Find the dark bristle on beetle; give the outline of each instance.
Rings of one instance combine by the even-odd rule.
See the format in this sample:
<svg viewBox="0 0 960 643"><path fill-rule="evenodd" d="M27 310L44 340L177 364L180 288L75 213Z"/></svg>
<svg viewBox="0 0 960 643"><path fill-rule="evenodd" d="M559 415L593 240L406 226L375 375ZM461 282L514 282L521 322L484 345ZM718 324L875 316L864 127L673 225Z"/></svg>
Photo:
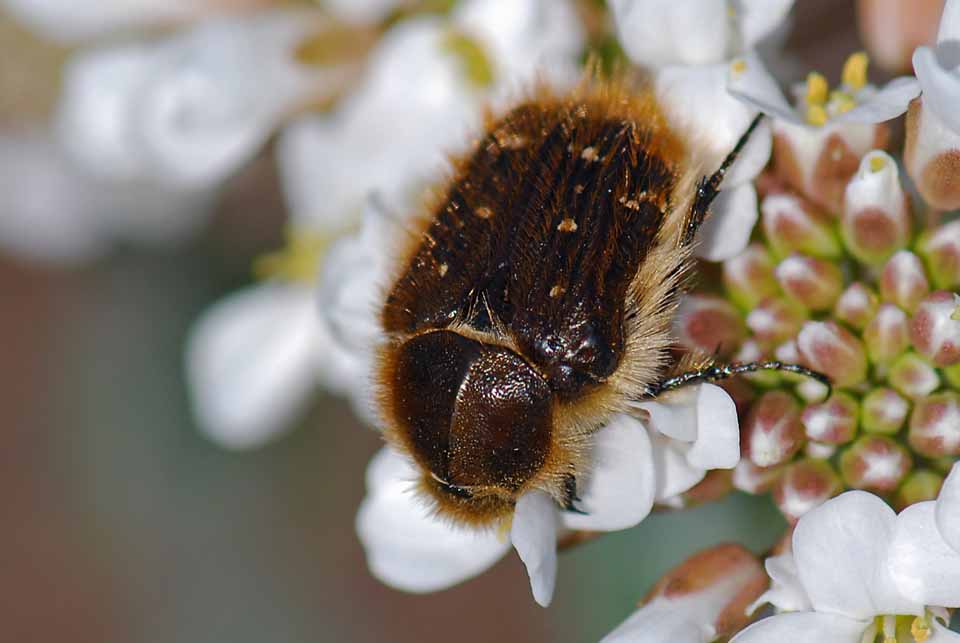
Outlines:
<svg viewBox="0 0 960 643"><path fill-rule="evenodd" d="M388 440L411 457L423 473L418 487L444 517L463 524L488 525L508 515L520 493L536 487L551 494L562 508L576 511L576 481L588 458L589 438L613 413L629 412L630 403L691 382L728 377L734 370L715 367L681 375L671 368L671 319L692 272L694 236L719 189L724 173L749 136L749 130L720 167L707 168L693 144L673 130L649 90L630 91L625 85L589 81L564 97L542 90L498 117L488 117L486 129L464 156L454 161L454 175L425 211L400 254L380 314L387 341L379 354L379 402ZM736 365L739 370L764 367L768 365Z"/></svg>

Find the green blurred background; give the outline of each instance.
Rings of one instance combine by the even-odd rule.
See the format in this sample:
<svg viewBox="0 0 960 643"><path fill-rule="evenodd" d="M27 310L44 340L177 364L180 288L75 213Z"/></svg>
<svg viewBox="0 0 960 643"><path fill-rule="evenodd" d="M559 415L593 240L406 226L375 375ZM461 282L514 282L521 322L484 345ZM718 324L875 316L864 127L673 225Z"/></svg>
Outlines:
<svg viewBox="0 0 960 643"><path fill-rule="evenodd" d="M249 281L252 258L281 244L283 205L269 151L231 182L211 226L189 246L163 252L120 247L92 266L51 269L0 256L0 544L0 640L129 643L380 641L594 641L624 618L658 576L700 547L735 538L759 553L774 544L784 525L768 500L739 495L687 512L654 515L634 530L610 535L562 555L555 603L545 611L533 603L522 565L513 553L487 574L446 592L424 596L406 595L382 586L368 575L352 526L367 461L380 445L377 435L354 419L343 400L320 396L301 425L274 444L251 453L225 452L204 439L191 421L180 362L186 332L200 311L221 295ZM55 100L59 68L67 53L35 39L0 14L0 127L43 120ZM857 46L851 2L800 0L788 45L798 69L821 68L835 75L844 57Z"/></svg>

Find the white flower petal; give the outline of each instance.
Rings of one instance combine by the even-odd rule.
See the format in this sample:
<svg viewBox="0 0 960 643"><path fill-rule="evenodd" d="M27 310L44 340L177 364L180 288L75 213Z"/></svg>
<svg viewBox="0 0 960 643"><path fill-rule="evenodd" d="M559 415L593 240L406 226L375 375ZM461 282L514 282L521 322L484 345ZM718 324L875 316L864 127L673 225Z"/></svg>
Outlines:
<svg viewBox="0 0 960 643"><path fill-rule="evenodd" d="M767 70L761 59L755 54L751 53L735 60L727 68L726 88L729 93L755 110L776 118L797 124L803 122L795 110L787 101L774 78Z"/></svg>
<svg viewBox="0 0 960 643"><path fill-rule="evenodd" d="M912 597L901 596L897 591L897 584L891 576L887 554L895 532L896 515L884 501L874 495L860 491L850 491L828 501L804 515L796 526L793 537L793 550L800 578L815 610L841 614L857 619L868 619L878 614L923 614L923 604Z"/></svg>
<svg viewBox="0 0 960 643"><path fill-rule="evenodd" d="M593 467L584 480L578 480L581 500L578 505L586 514L565 513L562 518L566 527L576 529L610 531L629 528L637 524L648 515L652 507L656 491L656 484L651 443L646 428L638 421L626 415L621 414L613 417L608 424L594 435Z"/></svg>
<svg viewBox="0 0 960 643"><path fill-rule="evenodd" d="M740 459L739 440L739 425L736 406L729 394L720 387L706 382L697 388L697 413L698 421L697 438L687 455L688 460L692 466L708 469L732 469Z"/></svg>
<svg viewBox="0 0 960 643"><path fill-rule="evenodd" d="M954 464L943 485L936 503L936 521L942 537L949 544L960 553L960 464Z"/></svg>
<svg viewBox="0 0 960 643"><path fill-rule="evenodd" d="M860 643L862 634L869 625L869 621L852 619L841 615L815 612L800 612L781 614L762 619L743 630L732 639L730 643L769 643L803 641L815 641L819 643Z"/></svg>
<svg viewBox="0 0 960 643"><path fill-rule="evenodd" d="M784 20L794 4L794 0L740 0L736 6L736 17L739 23L741 42L742 49L751 49L761 40L772 34Z"/></svg>
<svg viewBox="0 0 960 643"><path fill-rule="evenodd" d="M905 112L911 100L920 93L920 87L916 79L912 77L900 77L891 81L850 110L831 118L835 123L864 123L869 124L883 122L897 117Z"/></svg>
<svg viewBox="0 0 960 643"><path fill-rule="evenodd" d="M941 17L937 38L938 43L943 43L949 41L956 41L960 40L960 2L957 0L946 0Z"/></svg>
<svg viewBox="0 0 960 643"><path fill-rule="evenodd" d="M954 632L948 629L935 620L932 624L933 633L927 640L925 643L955 643L960 641L960 633Z"/></svg>
<svg viewBox="0 0 960 643"><path fill-rule="evenodd" d="M706 473L705 469L693 466L688 461L687 455L688 445L655 433L651 438L654 468L656 473L656 493L655 500L659 503L669 505L674 498L690 489L702 480Z"/></svg>
<svg viewBox="0 0 960 643"><path fill-rule="evenodd" d="M655 400L636 403L636 407L645 410L649 415L648 426L663 435L676 440L691 443L697 439L697 404L698 386L688 386L663 394Z"/></svg>
<svg viewBox="0 0 960 643"><path fill-rule="evenodd" d="M956 67L947 68L943 66L938 58L938 52L928 47L919 47L913 54L913 64L917 79L923 91L923 101L925 109L930 109L955 133L960 133L960 110L956 110L956 105L960 104L960 68Z"/></svg>
<svg viewBox="0 0 960 643"><path fill-rule="evenodd" d="M231 448L246 448L260 445L287 427L302 410L316 384L314 343L317 320L310 289L302 286L267 283L233 293L206 311L195 324L188 339L186 355L186 374L194 412L201 429L216 442Z"/></svg>
<svg viewBox="0 0 960 643"><path fill-rule="evenodd" d="M444 589L477 575L491 566L504 555L511 545L507 540L499 538L495 532L458 529L436 518L412 490L417 473L400 456L388 448L384 448L373 459L368 470L368 494L361 504L356 521L357 533L366 551L368 565L373 575L388 585L408 592L429 592Z"/></svg>
<svg viewBox="0 0 960 643"><path fill-rule="evenodd" d="M722 190L711 206L711 212L697 234L698 243L696 250L697 256L710 261L724 261L741 253L748 243L754 226L759 217L758 202L756 190L753 184L748 182L733 188Z"/></svg>
<svg viewBox="0 0 960 643"><path fill-rule="evenodd" d="M777 556L767 558L765 562L765 568L771 579L771 586L753 605L757 606L768 603L783 611L810 611L812 607L808 596L800 580L793 554L788 552ZM747 610L752 611L753 607Z"/></svg>
<svg viewBox="0 0 960 643"><path fill-rule="evenodd" d="M557 551L556 544L559 519L556 503L550 495L538 490L533 490L522 494L517 501L511 529L511 540L517 552L527 569L530 580L532 592L537 603L544 607L549 606L553 596L557 572Z"/></svg>
<svg viewBox="0 0 960 643"><path fill-rule="evenodd" d="M94 4L78 2L74 0L2 0L1 4L16 17L46 36L61 42L68 43L91 38L111 31L184 18L196 13L202 3L195 0L99 0Z"/></svg>
<svg viewBox="0 0 960 643"><path fill-rule="evenodd" d="M654 601L636 611L615 629L602 639L600 643L661 643L665 642L688 643L706 643L712 639L704 627L696 623L678 607L667 602Z"/></svg>
<svg viewBox="0 0 960 643"><path fill-rule="evenodd" d="M705 153L699 160L704 164L704 172L709 173L715 170L744 134L756 114L756 110L742 102L727 90L728 64L722 64L697 67L666 67L655 75L654 84L658 98L670 117L671 123L688 139L696 141ZM768 124L763 123L753 134L736 161L727 172L722 187L732 188L751 180L763 169L769 159L772 145L772 135ZM709 110L702 109L702 105L711 105Z"/></svg>
<svg viewBox="0 0 960 643"><path fill-rule="evenodd" d="M322 5L337 16L348 21L361 24L377 22L383 18L401 2L401 0L323 0Z"/></svg>
<svg viewBox="0 0 960 643"><path fill-rule="evenodd" d="M928 501L913 504L905 509L897 518L896 529L890 554L892 573L901 592L906 596L925 604L947 607L960 607L960 554L944 541L936 525L934 502Z"/></svg>
<svg viewBox="0 0 960 643"><path fill-rule="evenodd" d="M669 0L611 0L610 5L621 44L632 62L649 67L659 67L669 65L701 65L721 62L728 54L732 28L727 11L727 3L708 0L689 0L681 3Z"/></svg>

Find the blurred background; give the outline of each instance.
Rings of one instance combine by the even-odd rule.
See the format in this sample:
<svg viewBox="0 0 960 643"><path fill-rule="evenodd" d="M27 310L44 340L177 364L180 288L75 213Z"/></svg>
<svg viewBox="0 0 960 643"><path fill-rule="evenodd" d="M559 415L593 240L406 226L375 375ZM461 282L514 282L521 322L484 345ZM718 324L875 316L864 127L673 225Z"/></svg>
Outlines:
<svg viewBox="0 0 960 643"><path fill-rule="evenodd" d="M378 436L355 419L345 401L319 394L300 426L269 446L248 452L227 452L207 441L195 427L188 407L181 358L190 323L212 301L249 281L253 258L282 244L284 205L269 149L230 180L209 226L185 245L158 250L118 245L94 262L57 268L0 255L0 607L3 640L139 643L365 641L593 641L624 619L656 578L698 548L734 538L759 553L773 545L785 525L768 499L740 495L686 512L655 514L635 529L610 535L563 554L555 602L545 611L532 602L523 566L512 552L489 573L446 592L424 596L401 594L370 578L352 526L367 461L380 445ZM37 38L0 9L0 129L44 121L54 106L62 66L70 51ZM818 68L835 77L844 58L858 47L853 2L799 0L786 48L792 69Z"/></svg>

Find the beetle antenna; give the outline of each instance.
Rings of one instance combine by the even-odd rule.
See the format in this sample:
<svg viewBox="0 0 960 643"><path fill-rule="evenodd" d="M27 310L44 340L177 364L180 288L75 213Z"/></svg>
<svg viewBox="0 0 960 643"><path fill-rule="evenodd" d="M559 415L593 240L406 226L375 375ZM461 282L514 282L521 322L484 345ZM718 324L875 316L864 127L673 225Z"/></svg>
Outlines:
<svg viewBox="0 0 960 643"><path fill-rule="evenodd" d="M764 361L760 362L738 363L723 365L712 365L701 369L690 371L668 378L649 387L646 394L650 397L655 397L665 392L696 383L719 381L736 375L764 370L775 370L796 373L813 379L825 385L828 389L827 397L832 393L832 385L828 376L798 364L786 363L779 361Z"/></svg>

